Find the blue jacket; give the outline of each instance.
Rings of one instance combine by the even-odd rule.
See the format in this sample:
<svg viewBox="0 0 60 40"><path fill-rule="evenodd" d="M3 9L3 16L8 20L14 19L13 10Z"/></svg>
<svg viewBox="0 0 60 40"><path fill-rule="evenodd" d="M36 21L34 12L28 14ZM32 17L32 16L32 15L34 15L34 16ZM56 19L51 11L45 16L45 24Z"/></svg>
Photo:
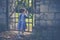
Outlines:
<svg viewBox="0 0 60 40"><path fill-rule="evenodd" d="M28 17L24 14L22 12L19 17L18 26L18 30L25 30L26 28L26 21L24 20Z"/></svg>

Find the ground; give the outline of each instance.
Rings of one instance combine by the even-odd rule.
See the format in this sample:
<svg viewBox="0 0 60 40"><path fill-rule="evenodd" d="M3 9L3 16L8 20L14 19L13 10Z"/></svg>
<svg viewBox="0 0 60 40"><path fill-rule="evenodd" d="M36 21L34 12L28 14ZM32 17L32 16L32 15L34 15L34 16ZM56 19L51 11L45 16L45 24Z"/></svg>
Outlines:
<svg viewBox="0 0 60 40"><path fill-rule="evenodd" d="M21 40L19 39L24 40L29 40L29 39L31 32L24 32L24 36L20 38L17 37L18 31L4 31L6 32L1 32L0 35L0 40Z"/></svg>

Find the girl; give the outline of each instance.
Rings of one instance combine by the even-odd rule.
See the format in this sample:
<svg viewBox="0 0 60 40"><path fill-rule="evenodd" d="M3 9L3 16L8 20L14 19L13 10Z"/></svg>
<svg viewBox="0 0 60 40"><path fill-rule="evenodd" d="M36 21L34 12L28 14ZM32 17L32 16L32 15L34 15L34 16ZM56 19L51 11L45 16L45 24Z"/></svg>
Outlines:
<svg viewBox="0 0 60 40"><path fill-rule="evenodd" d="M28 11L27 13L26 9L20 9L20 13L21 13L19 17L18 26L18 30L19 30L18 34L20 35L23 34L26 28L26 23L25 19L29 16L27 16Z"/></svg>

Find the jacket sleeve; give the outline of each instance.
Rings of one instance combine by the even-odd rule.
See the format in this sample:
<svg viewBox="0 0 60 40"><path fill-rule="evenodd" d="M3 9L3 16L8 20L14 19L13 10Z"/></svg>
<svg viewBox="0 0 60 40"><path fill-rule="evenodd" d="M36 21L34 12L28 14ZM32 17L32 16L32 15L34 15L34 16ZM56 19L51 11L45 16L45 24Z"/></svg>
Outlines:
<svg viewBox="0 0 60 40"><path fill-rule="evenodd" d="M24 21L24 15L21 15L21 21Z"/></svg>
<svg viewBox="0 0 60 40"><path fill-rule="evenodd" d="M25 17L28 18L29 17L28 14L25 14Z"/></svg>

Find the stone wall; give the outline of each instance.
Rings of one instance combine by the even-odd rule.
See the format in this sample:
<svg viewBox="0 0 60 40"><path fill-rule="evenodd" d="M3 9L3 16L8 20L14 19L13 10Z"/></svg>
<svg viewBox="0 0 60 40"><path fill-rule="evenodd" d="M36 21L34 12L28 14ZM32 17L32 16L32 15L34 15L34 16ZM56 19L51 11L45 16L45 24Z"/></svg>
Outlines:
<svg viewBox="0 0 60 40"><path fill-rule="evenodd" d="M60 3L59 2L60 2L60 0L37 0L35 1L36 4L35 5L37 7L36 9L38 10L39 9L40 11L38 12L37 10L35 15L35 26L33 30L33 36L32 36L32 40L60 40L59 36L60 37L60 34L59 33L60 33L60 31L59 31L60 29L59 28L60 28L60 16L59 15L60 15ZM38 6L40 4L40 6ZM40 7L40 9L38 7ZM40 1L40 2L39 1ZM36 2L37 2L37 3ZM39 3L38 2L39 2ZM37 4L37 5L36 5ZM38 7L37 6L38 6ZM37 9L38 8L38 9Z"/></svg>

